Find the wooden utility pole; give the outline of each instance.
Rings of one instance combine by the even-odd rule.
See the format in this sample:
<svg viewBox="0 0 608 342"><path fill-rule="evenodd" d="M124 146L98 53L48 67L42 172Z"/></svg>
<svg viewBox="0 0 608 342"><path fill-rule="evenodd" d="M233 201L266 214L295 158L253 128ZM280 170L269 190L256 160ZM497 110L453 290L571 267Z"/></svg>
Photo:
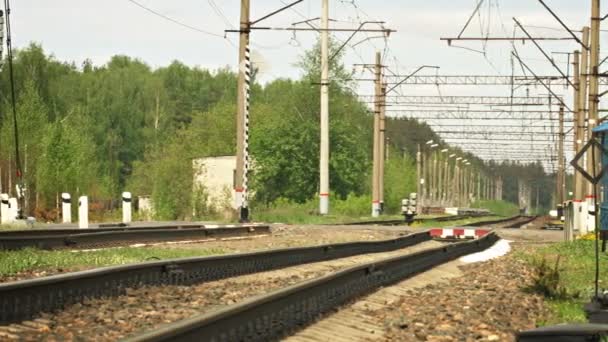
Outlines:
<svg viewBox="0 0 608 342"><path fill-rule="evenodd" d="M240 221L248 221L248 212L246 196L247 185L248 151L248 143L247 139L248 131L248 97L249 79L250 75L249 70L249 45L250 23L250 0L241 0L240 28L239 39L239 68L238 77L236 130L237 130L236 140L237 140L236 152L237 156L236 160L235 185L235 205L239 213Z"/></svg>
<svg viewBox="0 0 608 342"><path fill-rule="evenodd" d="M320 125L320 184L319 197L320 195L319 212L322 215L327 215L329 212L329 197L330 193L329 188L329 30L329 0L322 0L321 27L321 66Z"/></svg>
<svg viewBox="0 0 608 342"><path fill-rule="evenodd" d="M386 150L385 146L386 144L386 120L385 116L386 108L386 84L382 83L380 94L381 94L380 105L380 120L379 143L379 171L378 176L380 212L382 213L384 210L384 174L385 170Z"/></svg>
<svg viewBox="0 0 608 342"><path fill-rule="evenodd" d="M375 95L374 108L373 143L373 160L372 183L372 216L377 218L380 214L380 184L379 180L380 166L380 114L382 79L382 75L381 56L380 52L376 52L375 77ZM420 172L418 174L420 178Z"/></svg>
<svg viewBox="0 0 608 342"><path fill-rule="evenodd" d="M584 126L584 111L581 111L581 105L580 93L581 89L580 74L580 53L577 49L574 53L572 67L573 65L573 81L574 85L573 89L574 91L573 104L574 118L573 122L574 128L574 152L575 154L579 153L583 146ZM575 171L574 174L574 201L577 202L582 200L584 196L584 177L579 172Z"/></svg>
<svg viewBox="0 0 608 342"><path fill-rule="evenodd" d="M565 172L564 157L564 142L565 138L564 127L564 108L562 104L559 110L559 128L558 151L558 164L557 181L556 204L558 205L563 204L565 200L564 187Z"/></svg>

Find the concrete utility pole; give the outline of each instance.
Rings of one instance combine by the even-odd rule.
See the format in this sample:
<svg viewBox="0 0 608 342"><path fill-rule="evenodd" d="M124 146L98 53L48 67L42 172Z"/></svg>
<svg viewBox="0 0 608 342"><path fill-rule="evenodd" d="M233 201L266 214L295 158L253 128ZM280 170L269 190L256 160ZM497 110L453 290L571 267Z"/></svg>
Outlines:
<svg viewBox="0 0 608 342"><path fill-rule="evenodd" d="M430 180L429 185L431 188L431 200L433 203L433 207L437 206L437 151L433 151L431 154L431 158L433 158L433 165L431 169L431 176Z"/></svg>
<svg viewBox="0 0 608 342"><path fill-rule="evenodd" d="M384 210L384 183L385 163L387 155L386 142L386 120L385 116L386 110L386 92L387 88L384 82L381 87L381 91L380 93L381 97L380 102L380 120L379 143L379 170L378 177L380 212L382 213Z"/></svg>
<svg viewBox="0 0 608 342"><path fill-rule="evenodd" d="M462 198L462 202L464 207L468 207L468 178L469 168L464 163L463 168L463 185Z"/></svg>
<svg viewBox="0 0 608 342"><path fill-rule="evenodd" d="M598 77L599 69L600 37L600 23L601 19L600 10L600 0L592 0L591 9L590 56L590 62L589 69L590 73L588 106L589 110L588 115L588 138L592 139L592 130L596 127L598 118L599 94L599 81ZM588 156L587 161L587 172L593 175L599 173L598 165L600 161L601 152L594 147L593 152L595 156L595 166L593 162L594 157ZM596 209L596 199L594 195L594 185L590 183L587 190L588 206L589 212L593 212L597 214ZM595 223L590 226L595 230ZM593 218L593 223L595 222Z"/></svg>
<svg viewBox="0 0 608 342"><path fill-rule="evenodd" d="M580 127L577 127L580 131L581 144L584 145L589 138L585 136L586 132L585 122L588 111L588 102L589 58L589 49L588 51L590 36L590 27L583 27L582 41L583 45L581 52L580 71L579 73L580 77L579 106L579 111L577 119L580 119ZM584 201L588 192L588 188L592 185L582 176L582 192L580 200Z"/></svg>
<svg viewBox="0 0 608 342"><path fill-rule="evenodd" d="M557 181L556 204L559 205L565 203L564 184L565 175L564 154L564 142L565 138L564 127L564 108L562 104L559 110L559 128L558 151L558 164Z"/></svg>
<svg viewBox="0 0 608 342"><path fill-rule="evenodd" d="M248 133L248 86L249 88L248 58L250 26L250 0L241 0L240 28L239 39L239 64L237 100L237 111L236 124L237 133L236 138L237 142L236 151L237 156L236 160L235 185L235 206L239 212L240 221L248 221L248 211L246 197L246 182L248 161L247 150L248 141L246 136Z"/></svg>
<svg viewBox="0 0 608 342"><path fill-rule="evenodd" d="M444 168L442 184L442 206L448 206L449 180L449 157L447 153L446 152L446 157L444 161Z"/></svg>
<svg viewBox="0 0 608 342"><path fill-rule="evenodd" d="M321 27L321 82L320 111L320 186L319 195L320 199L319 208L319 213L326 216L329 212L329 133L329 30L329 7L328 0L322 0Z"/></svg>
<svg viewBox="0 0 608 342"><path fill-rule="evenodd" d="M581 105L580 93L581 89L580 74L580 52L576 49L573 56L573 81L574 85L573 89L574 91L573 104L574 118L573 122L574 126L574 154L579 153L583 146L584 124L584 113L581 109L580 103ZM576 203L582 200L584 195L584 189L583 191L584 183L583 184L584 177L579 172L575 171L574 174L574 202Z"/></svg>
<svg viewBox="0 0 608 342"><path fill-rule="evenodd" d="M459 158L455 159L455 178L454 176L455 181L454 204L457 207L461 206L460 205L460 201L461 181L460 183L461 175L461 168L459 164Z"/></svg>
<svg viewBox="0 0 608 342"><path fill-rule="evenodd" d="M378 217L380 214L380 184L379 180L380 168L380 114L381 99L382 77L381 56L380 52L376 52L375 77L375 97L374 108L373 147L373 161L372 184L372 217ZM420 172L418 174L420 178Z"/></svg>
<svg viewBox="0 0 608 342"><path fill-rule="evenodd" d="M446 155L445 166L444 184L443 191L443 206L447 207L450 206L451 183L450 165L449 161L450 159L449 155Z"/></svg>
<svg viewBox="0 0 608 342"><path fill-rule="evenodd" d="M540 212L540 187L537 186L536 189L536 205L535 203L536 213L539 214Z"/></svg>
<svg viewBox="0 0 608 342"><path fill-rule="evenodd" d="M421 202L422 196L422 191L421 193L422 187L421 181L422 177L421 171L422 173L421 157L422 159L421 152L421 148L419 143L417 147L416 159L416 163L417 187L416 185L417 191L418 200L417 203L417 212L421 214L422 200Z"/></svg>
<svg viewBox="0 0 608 342"><path fill-rule="evenodd" d="M438 166L437 183L437 204L440 208L443 205L442 200L443 190L445 185L443 182L443 174L445 173L445 169L442 168L442 160L442 156L443 152L439 152L438 154L438 158L437 162Z"/></svg>

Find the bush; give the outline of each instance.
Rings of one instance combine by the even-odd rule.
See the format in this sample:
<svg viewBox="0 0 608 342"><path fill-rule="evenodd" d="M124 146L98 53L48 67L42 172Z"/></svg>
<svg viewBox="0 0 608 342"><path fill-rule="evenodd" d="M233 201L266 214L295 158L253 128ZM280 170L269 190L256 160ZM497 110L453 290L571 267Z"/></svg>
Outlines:
<svg viewBox="0 0 608 342"><path fill-rule="evenodd" d="M543 258L534 262L534 269L535 275L534 275L532 288L533 292L541 294L547 298L556 299L563 299L568 298L568 292L565 286L561 284L560 277L561 270L559 268L560 257L558 256L556 260L555 265L553 268L549 266L547 259Z"/></svg>

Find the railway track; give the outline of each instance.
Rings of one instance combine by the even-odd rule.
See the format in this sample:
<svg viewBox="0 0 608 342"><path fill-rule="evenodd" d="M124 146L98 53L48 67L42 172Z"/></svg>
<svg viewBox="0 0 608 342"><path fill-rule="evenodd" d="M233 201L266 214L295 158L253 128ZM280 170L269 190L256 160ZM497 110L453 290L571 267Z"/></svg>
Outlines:
<svg viewBox="0 0 608 342"><path fill-rule="evenodd" d="M139 341L263 341L277 340L290 335L316 320L322 315L378 288L395 283L403 279L464 255L484 250L498 240L496 233L490 233L482 238L467 242L461 242L429 249L401 256L394 257L352 267L318 278L307 281L212 312L195 316L128 339L129 342Z"/></svg>
<svg viewBox="0 0 608 342"><path fill-rule="evenodd" d="M539 218L536 216L526 216L518 215L509 218L487 221L483 221L465 225L465 227L482 227L494 229L492 228L519 228L526 224L527 224Z"/></svg>
<svg viewBox="0 0 608 342"><path fill-rule="evenodd" d="M490 237L470 242L444 246L437 242L431 241L429 233L425 232L397 239L377 242L362 242L254 253L233 256L233 262L227 264L216 261L232 256L201 258L196 259L214 259L215 269L230 273L219 276L214 282L213 277L195 280L184 274L194 271L190 270L181 274L182 282L166 283L133 284L113 282L114 290L121 291L109 299L85 299L86 286L82 287L82 277L101 270L79 272L81 288L63 289L63 295L26 286L44 279L0 285L0 304L4 323L17 322L0 328L0 337L37 340L42 332L51 339L67 339L71 336L89 336L93 339L115 340L141 329L149 329L167 321L175 321L192 316L209 315L213 316L242 305L229 305L255 295L265 299L267 292L288 286L283 292L302 285L331 279L332 285L343 280L352 285L342 289L356 296L360 294L362 289L371 290L370 284L384 284L394 278L395 274L410 275L446 260L484 248L495 241ZM49 294L52 299L71 299L72 306L61 312L39 316L36 312L54 310L40 307L27 313L20 309L38 303L49 303ZM237 270L243 259L248 260L257 269ZM260 258L263 254L275 261L274 265L264 264ZM20 295L27 294L9 302L5 300ZM63 302L54 309L60 309L69 303ZM29 318L42 317L28 321L23 321L24 315ZM361 274L362 269L365 280L360 279L353 283ZM249 273L275 269L269 272L254 274ZM81 295L80 300L75 300L74 295ZM34 292L43 296L31 297ZM47 278L64 278L68 275ZM131 270L130 274L141 273ZM5 312L12 312L8 318ZM150 278L138 277L142 280Z"/></svg>
<svg viewBox="0 0 608 342"><path fill-rule="evenodd" d="M433 218L422 218L414 219L414 223L421 223L433 221L438 222L444 222L455 221L472 218L478 218L488 216L491 214L483 214L472 214L458 215L444 216ZM397 220L385 220L363 221L345 223L335 224L330 224L334 226L339 225L343 226L366 225L396 226L409 224L403 219Z"/></svg>
<svg viewBox="0 0 608 342"><path fill-rule="evenodd" d="M48 328L45 338L61 340L72 334L77 335L83 339L113 341L146 330L157 328L168 322L175 322L198 315L218 311L236 303L305 281L321 277L351 267L392 257L403 256L443 245L435 241L426 241L407 248L381 254L365 254L339 259L294 266L276 270L240 276L188 286L169 286L147 287L130 290L124 295L114 298L87 301L81 305L72 306L55 314L46 314L42 316ZM19 337L33 340L39 337L38 333L20 328ZM23 322L13 328L31 325L31 322ZM119 324L115 323L114 317L118 318Z"/></svg>
<svg viewBox="0 0 608 342"><path fill-rule="evenodd" d="M81 302L87 299L105 297L116 297L126 293L126 289L147 286L176 285L189 285L308 263L337 259L363 254L381 253L393 251L431 240L429 232L422 232L395 239L381 241L332 244L318 246L280 249L258 252L157 261L101 268L34 279L0 284L0 323L10 323L32 318L41 312L48 312L60 309L68 305Z"/></svg>
<svg viewBox="0 0 608 342"><path fill-rule="evenodd" d="M144 227L114 227L87 229L44 229L9 231L0 232L0 250L16 250L25 248L54 249L68 248L73 249L99 248L103 247L176 241L202 241L212 239L238 237L247 237L270 234L270 227L266 225L223 225L180 224L171 225Z"/></svg>

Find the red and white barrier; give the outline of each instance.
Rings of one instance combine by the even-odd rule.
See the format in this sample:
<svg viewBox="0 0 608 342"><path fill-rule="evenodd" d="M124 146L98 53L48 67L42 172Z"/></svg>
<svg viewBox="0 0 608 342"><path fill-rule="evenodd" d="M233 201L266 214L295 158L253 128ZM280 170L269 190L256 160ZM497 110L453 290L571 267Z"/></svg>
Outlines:
<svg viewBox="0 0 608 342"><path fill-rule="evenodd" d="M449 239L476 239L480 238L484 236L491 231L487 229L459 228L434 228L429 231L430 235L434 238Z"/></svg>

